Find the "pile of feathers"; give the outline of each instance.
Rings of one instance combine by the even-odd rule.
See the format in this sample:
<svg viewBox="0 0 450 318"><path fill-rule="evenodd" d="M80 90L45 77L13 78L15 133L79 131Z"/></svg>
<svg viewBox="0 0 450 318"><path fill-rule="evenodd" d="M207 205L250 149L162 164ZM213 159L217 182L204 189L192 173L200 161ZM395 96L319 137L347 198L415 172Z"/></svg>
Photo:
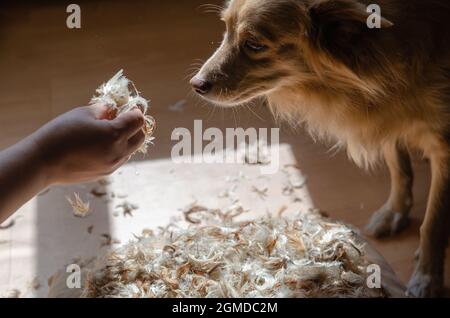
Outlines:
<svg viewBox="0 0 450 318"><path fill-rule="evenodd" d="M81 297L98 298L110 297L165 298L244 298L267 297L271 298L364 297L384 297L382 289L372 289L367 287L367 261L364 255L364 245L358 241L356 234L345 225L334 223L317 212L309 211L290 218L268 216L254 221L235 221L236 217L244 212L241 207L233 207L226 211L194 205L185 210L186 222L182 220L156 230L144 230L141 236L119 249L109 251L90 267Z"/></svg>

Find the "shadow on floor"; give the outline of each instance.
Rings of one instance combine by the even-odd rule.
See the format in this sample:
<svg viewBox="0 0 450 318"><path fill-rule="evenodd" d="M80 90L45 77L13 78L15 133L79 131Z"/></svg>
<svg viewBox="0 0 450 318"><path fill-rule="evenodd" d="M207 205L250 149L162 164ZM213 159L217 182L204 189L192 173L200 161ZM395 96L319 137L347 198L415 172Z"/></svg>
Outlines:
<svg viewBox="0 0 450 318"><path fill-rule="evenodd" d="M99 254L102 249L102 243L106 240L104 235L111 235L110 225L112 217L107 204L102 200L89 200L91 203L91 211L96 211L85 218L79 218L74 216L71 207L66 198L68 196L73 196L74 192L79 193L82 199L87 200L90 196L90 190L94 185L88 185L65 187L55 187L45 194L37 198L37 247L36 275L44 280L49 278L60 270L65 270L66 266L70 264L78 264Z"/></svg>

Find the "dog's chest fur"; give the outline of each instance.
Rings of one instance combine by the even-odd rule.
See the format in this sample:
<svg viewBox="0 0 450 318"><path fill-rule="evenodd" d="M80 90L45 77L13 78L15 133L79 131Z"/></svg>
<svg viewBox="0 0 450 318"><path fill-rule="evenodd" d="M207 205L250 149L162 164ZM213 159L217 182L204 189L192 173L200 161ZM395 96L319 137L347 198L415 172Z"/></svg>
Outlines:
<svg viewBox="0 0 450 318"><path fill-rule="evenodd" d="M270 106L275 114L279 117L290 122L294 126L302 124L314 139L320 139L332 142L335 148L342 148L346 150L350 158L359 166L367 168L375 164L381 158L383 146L391 143L402 142L412 147L424 150L433 146L433 141L445 123L445 118L439 118L439 111L440 105L433 105L430 101L422 100L420 96L413 96L409 98L402 96L395 96L373 103L363 99L329 94L325 91L319 92L306 92L291 88L272 93L267 98Z"/></svg>

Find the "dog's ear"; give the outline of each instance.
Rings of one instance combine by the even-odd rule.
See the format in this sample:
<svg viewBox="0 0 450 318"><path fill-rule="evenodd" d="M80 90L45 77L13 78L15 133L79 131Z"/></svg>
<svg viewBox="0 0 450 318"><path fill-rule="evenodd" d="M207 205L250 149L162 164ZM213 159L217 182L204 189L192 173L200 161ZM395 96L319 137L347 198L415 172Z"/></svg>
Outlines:
<svg viewBox="0 0 450 318"><path fill-rule="evenodd" d="M374 14L365 6L353 0L317 0L312 2L309 8L310 26L308 34L312 39L323 48L331 50L344 46L350 46L361 37L371 31L370 20ZM381 16L376 16L380 23L379 28L389 28L394 24Z"/></svg>

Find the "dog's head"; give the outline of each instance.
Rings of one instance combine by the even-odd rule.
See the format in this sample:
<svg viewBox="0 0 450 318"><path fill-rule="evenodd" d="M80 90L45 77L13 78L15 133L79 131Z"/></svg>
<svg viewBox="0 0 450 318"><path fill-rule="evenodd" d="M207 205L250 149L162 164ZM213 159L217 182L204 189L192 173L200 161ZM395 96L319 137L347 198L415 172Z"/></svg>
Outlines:
<svg viewBox="0 0 450 318"><path fill-rule="evenodd" d="M227 2L221 16L226 25L226 30L222 44L191 81L194 90L207 100L222 106L233 106L245 103L257 97L264 96L281 88L313 81L320 77L320 66L331 61L353 68L354 57L358 52L356 45L365 41L366 33L368 29L367 20L370 14L366 7L353 0L232 0ZM388 27L392 23L382 18L381 27Z"/></svg>

